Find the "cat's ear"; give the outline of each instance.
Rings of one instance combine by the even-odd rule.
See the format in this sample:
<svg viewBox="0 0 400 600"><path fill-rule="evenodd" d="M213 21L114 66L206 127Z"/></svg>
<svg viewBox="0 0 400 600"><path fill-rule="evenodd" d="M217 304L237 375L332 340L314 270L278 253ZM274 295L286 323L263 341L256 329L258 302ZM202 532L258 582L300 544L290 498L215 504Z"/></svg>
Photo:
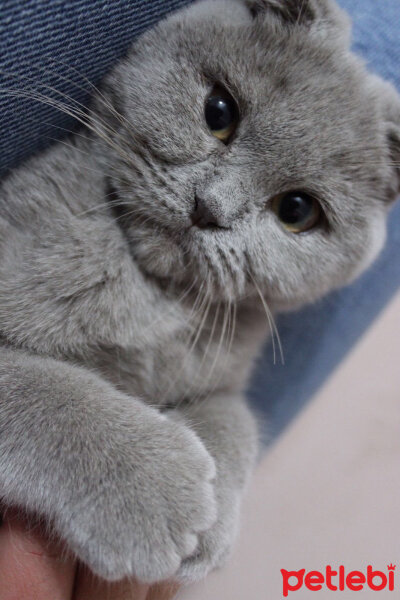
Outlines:
<svg viewBox="0 0 400 600"><path fill-rule="evenodd" d="M389 157L392 176L389 191L389 200L393 202L400 194L400 96L393 85L376 77L375 80L379 86L379 92L382 108L383 126L389 150Z"/></svg>
<svg viewBox="0 0 400 600"><path fill-rule="evenodd" d="M246 0L246 3L250 10L253 17L257 17L262 14L269 13L274 14L283 20L294 24L314 21L316 17L315 6L316 3L308 0L300 1L302 0Z"/></svg>
<svg viewBox="0 0 400 600"><path fill-rule="evenodd" d="M389 145L390 151L390 155L395 176L394 189L394 194L391 200L395 200L400 194L400 102L399 100L398 113L398 120L396 124L392 123L389 129L388 136Z"/></svg>
<svg viewBox="0 0 400 600"><path fill-rule="evenodd" d="M331 0L244 0L254 19L270 16L289 26L309 26L316 34L328 35L333 32L336 38L350 46L351 32L351 26L349 17L336 3Z"/></svg>
<svg viewBox="0 0 400 600"><path fill-rule="evenodd" d="M389 145L391 153L391 157L393 161L393 166L396 175L397 187L395 187L395 200L400 194L400 105L399 103L398 124L390 128L389 135Z"/></svg>

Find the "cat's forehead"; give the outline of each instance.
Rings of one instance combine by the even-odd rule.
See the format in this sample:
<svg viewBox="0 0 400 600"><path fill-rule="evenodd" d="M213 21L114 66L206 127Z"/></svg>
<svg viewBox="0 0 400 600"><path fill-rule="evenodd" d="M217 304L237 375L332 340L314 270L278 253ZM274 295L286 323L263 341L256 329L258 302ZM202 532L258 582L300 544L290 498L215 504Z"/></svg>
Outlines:
<svg viewBox="0 0 400 600"><path fill-rule="evenodd" d="M178 162L184 147L188 154L198 150L199 161L210 151L212 142L203 122L204 101L213 81L227 87L239 104L240 120L235 139L229 145L226 162L233 156L233 165L254 171L254 177L269 182L273 191L279 188L300 185L302 181L321 181L321 187L332 188L348 180L359 181L368 190L371 177L377 180L376 174L385 155L379 122L380 110L368 87L368 76L361 62L350 53L345 43L314 35L306 28L284 29L255 23L248 17L238 24L242 14L238 12L233 23L230 18L199 18L167 23L148 37L132 57L135 62L135 77L130 78L133 90L138 88L138 78L143 77L139 101L145 96L152 120L157 119L157 129L164 132L165 144L164 153ZM159 135L151 141L158 146L162 142ZM379 191L373 181L372 195ZM365 167L362 160L364 156L368 159ZM152 77L155 85L147 84Z"/></svg>
<svg viewBox="0 0 400 600"><path fill-rule="evenodd" d="M217 23L209 31L198 29L190 35L182 31L190 47L196 49L191 58L195 71L203 69L209 76L226 84L237 99L242 111L238 134L244 162L249 152L257 165L271 171L268 179L278 181L289 177L294 181L308 177L318 177L329 185L329 180L350 168L355 178L368 180L372 167L364 167L361 160L364 156L378 168L383 156L379 124L380 114L379 107L369 92L368 75L361 61L347 50L321 38L315 38L302 29L290 33L247 24L240 28L221 25Z"/></svg>
<svg viewBox="0 0 400 600"><path fill-rule="evenodd" d="M315 134L341 127L341 139L345 140L347 132L359 128L363 130L368 129L368 122L373 126L376 109L367 92L366 80L368 76L360 60L348 51L347 45L315 35L306 28L299 27L292 30L269 28L267 22L261 26L246 20L240 26L228 16L224 2L226 18L187 21L184 27L167 29L163 44L171 49L168 53L161 43L159 51L163 61L174 57L176 64L175 82L181 79L182 89L186 91L191 68L195 75L201 73L228 86L241 105L243 116L252 119L256 127L273 135L274 130L288 129L301 140L303 134L313 128ZM173 93L180 92L177 86Z"/></svg>

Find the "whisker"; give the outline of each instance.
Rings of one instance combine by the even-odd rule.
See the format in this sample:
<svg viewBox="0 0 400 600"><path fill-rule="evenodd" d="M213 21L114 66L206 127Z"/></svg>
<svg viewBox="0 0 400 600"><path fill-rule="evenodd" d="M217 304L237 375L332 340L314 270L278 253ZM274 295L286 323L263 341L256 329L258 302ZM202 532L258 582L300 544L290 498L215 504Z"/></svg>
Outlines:
<svg viewBox="0 0 400 600"><path fill-rule="evenodd" d="M33 84L37 85L39 89L33 91L34 93L41 94L43 93L38 90L41 88L51 92L71 102L73 104L67 106L80 112L80 114L86 116L91 113L90 109L85 105L68 94L48 84L35 80L34 78L27 75L16 75L0 69L0 73L9 77L13 77L24 81L33 82ZM103 125L109 132L118 135L118 133L107 123L96 114L97 121ZM30 88L22 88L23 90L28 92ZM54 100L51 96L45 96L46 98ZM62 80L62 76L58 74L58 77ZM36 66L39 71L40 69Z"/></svg>
<svg viewBox="0 0 400 600"><path fill-rule="evenodd" d="M115 116L119 119L121 123L130 126L129 121L120 113L116 109L114 105L108 101L107 97L102 93L100 89L91 82L88 77L79 72L75 67L67 64L63 61L52 58L51 59L53 64L60 64L76 74L86 83L87 83L90 89L106 108L110 109ZM72 79L68 78L56 71L52 72L61 80L73 85L77 89L89 94L89 91L84 86L80 85Z"/></svg>
<svg viewBox="0 0 400 600"><path fill-rule="evenodd" d="M228 318L229 312L226 304L223 304L224 310L222 325L218 344L217 348L212 365L208 374L208 381L210 381L220 357L225 335L227 329L228 323ZM218 306L223 303L220 302Z"/></svg>
<svg viewBox="0 0 400 600"><path fill-rule="evenodd" d="M0 88L0 93L7 94L12 97L19 97L32 99L54 108L72 117L81 124L104 140L109 146L116 150L119 155L131 164L131 157L123 151L123 150L120 146L116 145L114 141L100 129L95 126L96 122L91 119L81 110L63 103L58 100L46 96L40 93L22 89L19 90L14 88ZM103 123L98 118L97 124L104 127L112 133L116 133L111 130Z"/></svg>
<svg viewBox="0 0 400 600"><path fill-rule="evenodd" d="M273 360L276 365L276 350L274 338L276 336L278 346L281 360L281 364L284 365L285 363L282 345L279 333L274 319L271 311L260 289L251 272L248 271L249 275L253 282L255 288L259 296L266 314L271 333L271 338L273 349Z"/></svg>
<svg viewBox="0 0 400 600"><path fill-rule="evenodd" d="M203 313L197 330L190 331L188 338L184 341L190 346L185 353L182 362L181 367L168 388L164 397L165 399L173 387L179 379L192 355L193 351L196 346L205 325L210 308L211 302L210 294L204 293L198 310L196 314ZM203 281L196 298L196 303L200 296L204 287L204 281ZM183 398L175 404L178 406L185 399ZM195 334L192 342L193 333Z"/></svg>

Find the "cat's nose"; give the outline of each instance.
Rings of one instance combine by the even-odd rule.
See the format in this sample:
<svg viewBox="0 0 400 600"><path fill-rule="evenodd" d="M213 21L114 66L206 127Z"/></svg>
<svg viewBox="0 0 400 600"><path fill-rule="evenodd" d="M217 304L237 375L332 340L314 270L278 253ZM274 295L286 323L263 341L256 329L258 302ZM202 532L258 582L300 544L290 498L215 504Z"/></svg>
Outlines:
<svg viewBox="0 0 400 600"><path fill-rule="evenodd" d="M195 199L195 204L194 209L190 216L192 225L202 229L215 229L217 228L224 229L228 228L225 217L216 206L210 206L203 198L196 194Z"/></svg>

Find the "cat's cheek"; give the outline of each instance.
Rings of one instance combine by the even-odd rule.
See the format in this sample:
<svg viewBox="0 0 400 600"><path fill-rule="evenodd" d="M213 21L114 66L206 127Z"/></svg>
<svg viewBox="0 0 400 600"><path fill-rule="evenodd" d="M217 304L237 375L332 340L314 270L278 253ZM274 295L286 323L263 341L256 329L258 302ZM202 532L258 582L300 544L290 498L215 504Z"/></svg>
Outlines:
<svg viewBox="0 0 400 600"><path fill-rule="evenodd" d="M136 238L133 244L133 253L136 261L142 271L159 279L172 278L176 281L180 279L185 272L185 265L182 251L174 241L165 235L159 234L155 237L149 237L149 234L145 232L142 237L138 237L136 231Z"/></svg>
<svg viewBox="0 0 400 600"><path fill-rule="evenodd" d="M359 262L355 265L349 278L345 283L349 283L358 277L371 266L371 265L379 255L385 244L387 235L386 220L385 215L380 211L376 213L376 215L371 217L369 225L365 230L363 249L363 255Z"/></svg>

